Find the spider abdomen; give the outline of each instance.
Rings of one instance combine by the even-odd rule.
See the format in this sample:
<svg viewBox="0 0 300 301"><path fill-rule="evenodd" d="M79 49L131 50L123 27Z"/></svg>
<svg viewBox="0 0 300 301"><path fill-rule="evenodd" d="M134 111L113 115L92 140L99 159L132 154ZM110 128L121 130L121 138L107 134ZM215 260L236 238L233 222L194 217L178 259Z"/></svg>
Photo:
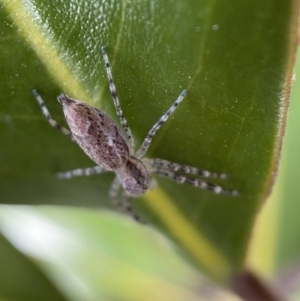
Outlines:
<svg viewBox="0 0 300 301"><path fill-rule="evenodd" d="M68 124L75 140L78 144L89 157L99 165L109 170L116 170L127 164L129 157L129 151L126 139L116 122L104 112L83 102L73 99L62 93L58 98L59 102L62 104L64 113Z"/></svg>

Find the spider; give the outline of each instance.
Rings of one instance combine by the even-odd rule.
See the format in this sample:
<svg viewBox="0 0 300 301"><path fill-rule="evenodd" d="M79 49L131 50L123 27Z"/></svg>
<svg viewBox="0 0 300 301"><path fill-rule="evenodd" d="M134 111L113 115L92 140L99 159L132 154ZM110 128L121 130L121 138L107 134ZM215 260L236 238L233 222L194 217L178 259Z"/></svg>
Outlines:
<svg viewBox="0 0 300 301"><path fill-rule="evenodd" d="M65 94L60 94L57 99L61 105L70 130L66 129L52 118L43 100L36 90L33 90L33 94L39 105L49 124L60 131L65 135L78 144L83 150L98 166L82 169L77 169L65 172L58 173L57 176L62 179L68 179L77 176L88 176L102 173L108 171L112 171L117 174L111 186L109 195L113 203L121 208L135 219L139 221L139 217L133 210L129 201L130 197L134 197L141 196L150 189L154 188L154 182L149 174L155 174L173 179L178 183L187 183L193 186L212 191L217 194L237 195L239 191L222 188L222 187L188 175L193 175L205 177L220 178L225 179L229 175L221 173L216 173L201 169L168 161L164 159L144 157L156 132L168 119L184 98L187 92L183 90L171 107L161 117L154 125L148 133L140 148L135 153L135 143L126 119L123 114L116 90L108 57L106 53L105 47L101 48L110 89L117 115L118 115L122 128L106 113L84 102L71 98ZM120 199L119 195L119 191L123 186L123 192Z"/></svg>

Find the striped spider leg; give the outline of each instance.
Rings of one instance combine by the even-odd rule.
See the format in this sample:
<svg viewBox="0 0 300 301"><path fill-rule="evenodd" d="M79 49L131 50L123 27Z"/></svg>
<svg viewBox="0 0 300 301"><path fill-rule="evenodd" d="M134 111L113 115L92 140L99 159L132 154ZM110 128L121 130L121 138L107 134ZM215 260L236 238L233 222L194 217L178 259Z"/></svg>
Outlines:
<svg viewBox="0 0 300 301"><path fill-rule="evenodd" d="M133 210L130 203L130 197L142 196L145 192L152 188L152 181L151 174L155 174L173 179L178 183L186 183L196 187L208 190L218 194L238 195L238 191L223 188L221 186L209 183L193 176L197 176L226 179L227 175L222 173L220 174L185 165L180 164L157 158L152 159L144 158L155 134L159 129L168 119L184 98L186 94L186 90L182 91L176 100L167 111L154 125L148 133L140 148L135 152L134 147L135 143L126 119L121 108L113 78L109 60L104 47L101 47L102 53L110 89L116 111L120 121L121 127L106 113L82 101L71 98L64 94L58 95L58 100L61 105L70 130L63 127L52 118L43 100L36 90L33 90L33 94L41 108L43 113L51 126L59 130L65 135L78 144L83 150L97 165L93 167L82 169L75 169L70 171L57 173L60 179L68 179L78 176L89 176L97 174L101 174L107 171L115 172L116 176L112 184L109 195L113 203L117 206L121 208L135 219L139 220L138 216Z"/></svg>
<svg viewBox="0 0 300 301"><path fill-rule="evenodd" d="M206 181L194 177L186 176L189 175L193 175L200 176L208 178L216 178L225 179L229 177L228 174L212 172L194 167L183 165L165 160L157 158L152 159L144 158L142 160L147 167L147 170L151 173L159 175L165 177L170 178L180 184L186 183L191 185L197 187L211 191L216 194L224 194L236 196L239 194L237 190L226 189L218 185L210 183Z"/></svg>

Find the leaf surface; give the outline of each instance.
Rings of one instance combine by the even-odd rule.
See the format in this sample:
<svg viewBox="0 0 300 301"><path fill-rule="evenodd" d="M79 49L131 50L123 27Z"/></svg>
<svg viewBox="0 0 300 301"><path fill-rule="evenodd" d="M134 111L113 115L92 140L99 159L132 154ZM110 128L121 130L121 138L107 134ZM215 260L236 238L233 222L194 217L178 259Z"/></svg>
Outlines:
<svg viewBox="0 0 300 301"><path fill-rule="evenodd" d="M61 109L54 97L61 91L92 104L116 118L99 47L105 45L112 64L113 73L124 113L132 129L138 146L151 127L169 107L183 89L188 89L188 95L176 112L156 135L148 155L231 175L230 179L212 181L225 187L239 190L239 197L218 195L185 185L179 185L167 179L158 179L158 187L141 198L132 201L134 208L149 223L158 228L173 240L183 254L218 282L225 285L233 273L242 267L253 222L258 209L267 195L274 180L278 162L288 103L288 96L295 52L296 16L297 1L268 0L264 1L182 1L87 1L2 0L1 18L5 23L0 37L2 65L0 133L3 144L0 154L2 203L17 204L54 204L96 207L109 205L108 192L113 176L109 174L96 177L60 181L55 178L56 172L94 165L78 147L48 125L30 92L34 87L41 93L53 117L64 124Z"/></svg>
<svg viewBox="0 0 300 301"><path fill-rule="evenodd" d="M49 301L53 300L62 301L68 300L64 298L58 290L39 269L35 264L26 258L18 251L0 234L0 253L1 251L0 262L1 269L0 278L0 297L4 300L18 300L35 301L44 300Z"/></svg>

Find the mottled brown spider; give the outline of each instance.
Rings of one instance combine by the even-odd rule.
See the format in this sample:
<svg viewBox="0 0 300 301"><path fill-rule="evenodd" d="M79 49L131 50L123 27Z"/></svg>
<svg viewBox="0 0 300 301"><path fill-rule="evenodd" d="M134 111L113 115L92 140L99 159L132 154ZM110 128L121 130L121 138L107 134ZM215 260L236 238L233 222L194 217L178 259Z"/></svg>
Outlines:
<svg viewBox="0 0 300 301"><path fill-rule="evenodd" d="M53 120L41 97L35 89L33 93L49 123L79 145L83 150L98 166L82 169L77 169L57 174L59 178L67 179L77 176L88 176L109 171L115 172L116 176L112 184L109 195L114 204L121 207L138 221L139 218L132 209L129 200L130 197L134 197L142 195L154 186L150 174L156 174L170 178L174 180L178 183L187 183L193 186L212 191L217 194L221 194L237 195L238 191L222 188L221 186L209 183L203 180L185 175L187 174L205 177L220 178L227 178L227 175L222 173L216 173L185 165L180 164L157 158L150 159L144 157L156 132L166 121L186 95L187 91L183 90L177 99L168 110L149 131L140 148L135 153L134 140L126 119L123 114L112 75L110 64L104 47L101 47L102 52L108 79L110 90L114 103L122 128L109 116L104 112L84 102L73 99L64 94L58 95L58 100L62 106L65 117L70 129L68 130ZM121 199L119 197L119 191L122 185L123 191Z"/></svg>

